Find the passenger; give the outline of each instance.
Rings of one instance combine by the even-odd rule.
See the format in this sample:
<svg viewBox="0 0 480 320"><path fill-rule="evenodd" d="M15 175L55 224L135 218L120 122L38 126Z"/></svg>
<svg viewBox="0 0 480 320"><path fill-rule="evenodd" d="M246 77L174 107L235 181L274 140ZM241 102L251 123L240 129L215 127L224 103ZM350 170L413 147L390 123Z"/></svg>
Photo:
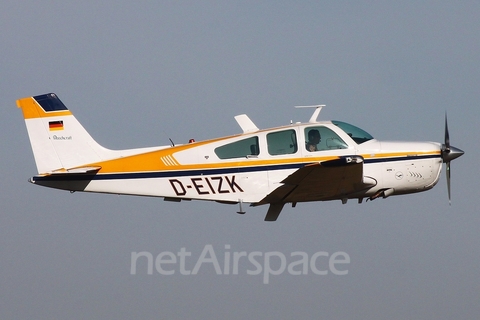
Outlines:
<svg viewBox="0 0 480 320"><path fill-rule="evenodd" d="M307 151L311 152L318 151L318 150L317 146L321 139L321 137L319 131L316 129L311 129L308 133L308 142L306 143L306 147Z"/></svg>

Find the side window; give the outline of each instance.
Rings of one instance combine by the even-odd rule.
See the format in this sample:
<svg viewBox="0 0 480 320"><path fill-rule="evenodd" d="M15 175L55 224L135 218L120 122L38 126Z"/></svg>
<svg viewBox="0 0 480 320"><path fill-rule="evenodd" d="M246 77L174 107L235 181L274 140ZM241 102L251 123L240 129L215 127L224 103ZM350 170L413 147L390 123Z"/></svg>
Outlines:
<svg viewBox="0 0 480 320"><path fill-rule="evenodd" d="M258 137L254 137L248 138L225 145L218 147L214 150L215 154L221 159L244 158L250 156L255 156L259 155L259 146Z"/></svg>
<svg viewBox="0 0 480 320"><path fill-rule="evenodd" d="M312 152L325 150L344 149L348 148L348 146L335 132L328 128L321 126L316 126L314 127L309 127L305 128L305 147L307 151Z"/></svg>
<svg viewBox="0 0 480 320"><path fill-rule="evenodd" d="M270 155L274 155L293 154L297 152L298 148L296 135L295 130L287 130L283 131L275 132L267 134L267 139L268 151Z"/></svg>

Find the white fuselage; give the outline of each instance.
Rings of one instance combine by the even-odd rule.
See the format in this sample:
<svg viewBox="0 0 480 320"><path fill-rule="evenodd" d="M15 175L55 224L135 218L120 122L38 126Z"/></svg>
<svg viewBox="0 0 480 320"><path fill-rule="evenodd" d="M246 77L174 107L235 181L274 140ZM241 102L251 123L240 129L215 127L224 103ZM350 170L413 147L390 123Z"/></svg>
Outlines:
<svg viewBox="0 0 480 320"><path fill-rule="evenodd" d="M182 145L122 150L110 150L98 144L54 93L17 99L17 106L22 109L38 172L30 181L38 185L65 190L162 197L166 200L177 201L194 199L216 201L224 203L239 203L239 213L243 213L242 204L249 203L253 206L269 204L265 221L275 221L286 203L314 201L341 200L343 204L349 199L363 200L424 191L433 187L438 181L442 163L446 163L448 195L450 199L450 162L462 155L463 151L450 145L447 121L445 117L445 143L423 142L380 142L360 128L341 121L316 121L323 105L317 105L308 123L297 123L275 128L260 130L245 114L234 117L244 133L236 135Z"/></svg>
<svg viewBox="0 0 480 320"><path fill-rule="evenodd" d="M381 190L389 190L388 195L394 195L418 192L430 189L437 183L442 165L439 143L427 142L383 142L373 139L358 144L344 131L329 121L311 124L297 124L214 140L158 150L156 158L161 169L147 171L99 173L86 187L84 191L139 195L157 196L172 200L189 199L213 200L223 202L238 202L255 203L280 186L282 181L299 168L311 163L316 163L348 155L361 155L364 159L364 179L374 183L374 186L356 193L339 196L338 199L371 197ZM251 155L237 156L234 151L226 149L225 153L233 152L232 159L227 154L223 160L218 148L227 145L235 146L235 142L258 138L258 150ZM324 149L313 152L304 147L308 139L307 132L312 127L324 127L320 130L332 135L330 142L325 142ZM271 140L276 133L291 140L284 143Z"/></svg>

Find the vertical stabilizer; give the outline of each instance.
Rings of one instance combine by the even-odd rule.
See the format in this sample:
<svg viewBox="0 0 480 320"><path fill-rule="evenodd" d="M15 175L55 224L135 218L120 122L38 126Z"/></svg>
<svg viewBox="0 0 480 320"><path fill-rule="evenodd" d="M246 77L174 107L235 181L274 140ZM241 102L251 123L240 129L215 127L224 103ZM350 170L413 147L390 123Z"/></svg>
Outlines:
<svg viewBox="0 0 480 320"><path fill-rule="evenodd" d="M98 162L104 159L109 150L102 147L94 140L61 101L54 93L50 93L42 95L24 98L17 100L17 106L22 109L38 172L41 174L59 170L81 166L90 163Z"/></svg>

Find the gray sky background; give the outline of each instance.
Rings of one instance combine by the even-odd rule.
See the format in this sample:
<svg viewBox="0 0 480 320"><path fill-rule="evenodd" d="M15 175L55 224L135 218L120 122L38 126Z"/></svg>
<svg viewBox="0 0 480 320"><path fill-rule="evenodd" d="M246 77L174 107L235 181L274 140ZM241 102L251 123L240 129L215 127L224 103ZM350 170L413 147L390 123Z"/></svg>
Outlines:
<svg viewBox="0 0 480 320"><path fill-rule="evenodd" d="M475 1L306 1L295 4L277 1L182 1L81 1L1 1L0 6L0 147L1 151L0 216L0 319L130 319L137 318L188 319L269 319L316 318L473 319L480 313L478 298L480 291L480 244L478 139L480 66L480 5ZM241 132L233 117L244 112L261 128L308 120L311 111L293 109L294 105L327 104L319 118L344 120L364 128L380 140L422 140L443 142L445 110L449 119L451 143L467 153L452 163L452 207L448 203L444 170L439 184L432 191L360 204L333 202L300 204L295 208L286 207L276 223L263 222L267 207L249 208L246 215L236 215L237 207L207 202L169 203L163 199L64 192L35 186L26 181L37 172L21 112L14 103L17 98L55 91L98 142L113 149L169 144L168 137L179 143ZM349 254L348 276L288 275L272 276L269 284L263 284L262 275L216 275L212 265L205 265L196 276L147 274L145 268L130 276L130 256L133 251L149 251L155 256L164 251L178 252L183 246L192 253L190 268L208 243L221 258L227 244L232 251L293 252L343 251Z"/></svg>

